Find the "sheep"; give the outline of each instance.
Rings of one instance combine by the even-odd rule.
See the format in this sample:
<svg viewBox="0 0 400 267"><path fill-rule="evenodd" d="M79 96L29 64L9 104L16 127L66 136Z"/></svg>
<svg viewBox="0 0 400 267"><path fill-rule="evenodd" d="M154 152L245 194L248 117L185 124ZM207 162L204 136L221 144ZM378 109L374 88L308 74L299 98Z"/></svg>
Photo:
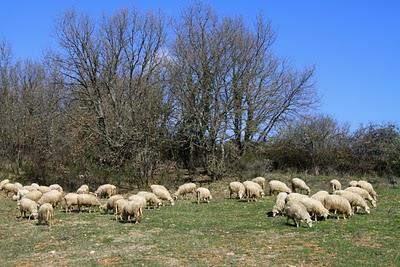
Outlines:
<svg viewBox="0 0 400 267"><path fill-rule="evenodd" d="M39 186L38 190L42 193L43 193L43 194L48 192L52 190L47 186Z"/></svg>
<svg viewBox="0 0 400 267"><path fill-rule="evenodd" d="M257 198L260 198L264 196L264 192L260 185L252 181L247 181L243 182L243 184L245 187L245 194L247 198L247 202L248 201L252 200L257 201Z"/></svg>
<svg viewBox="0 0 400 267"><path fill-rule="evenodd" d="M122 219L123 211L125 206L129 203L129 200L125 199L120 199L116 201L115 202L114 206L115 210L114 215L115 216L115 220L118 221L118 217L121 221Z"/></svg>
<svg viewBox="0 0 400 267"><path fill-rule="evenodd" d="M145 191L141 191L137 193L137 195L141 196L146 199L146 201L149 207L158 207L162 205L162 201L153 193Z"/></svg>
<svg viewBox="0 0 400 267"><path fill-rule="evenodd" d="M286 202L293 201L293 200L298 201L302 200L300 199L309 198L307 197L309 196L298 193L292 193L288 194L288 195L286 199Z"/></svg>
<svg viewBox="0 0 400 267"><path fill-rule="evenodd" d="M376 202L377 196L377 194L374 189L371 183L368 182L363 180L359 180L357 184L357 187L359 187L367 191L372 197Z"/></svg>
<svg viewBox="0 0 400 267"><path fill-rule="evenodd" d="M326 220L328 218L329 214L329 210L326 209L320 201L313 199L309 197L305 197L298 200L304 205L311 216L313 215L316 222L318 216L322 217Z"/></svg>
<svg viewBox="0 0 400 267"><path fill-rule="evenodd" d="M0 184L0 190L2 190L3 186L11 181L9 179L5 179L1 181Z"/></svg>
<svg viewBox="0 0 400 267"><path fill-rule="evenodd" d="M269 184L270 190L270 195L277 193L283 192L290 193L291 193L291 189L284 183L280 181L276 180L272 180L267 184Z"/></svg>
<svg viewBox="0 0 400 267"><path fill-rule="evenodd" d="M27 185L23 186L23 189L30 191L37 190L38 187L34 187L31 185Z"/></svg>
<svg viewBox="0 0 400 267"><path fill-rule="evenodd" d="M18 204L18 209L20 210L21 216L19 217L24 217L26 216L26 212L29 212L30 214L28 218L30 220L32 216L35 220L36 219L38 214L37 203L34 201L26 198L22 198L20 202Z"/></svg>
<svg viewBox="0 0 400 267"><path fill-rule="evenodd" d="M145 198L142 196L137 195L133 195L128 198L129 201L133 201L138 202L141 207L141 211L140 209L141 213L143 209L147 206L147 202Z"/></svg>
<svg viewBox="0 0 400 267"><path fill-rule="evenodd" d="M253 179L252 180L252 181L260 185L263 190L265 190L265 181L266 181L264 177L257 177Z"/></svg>
<svg viewBox="0 0 400 267"><path fill-rule="evenodd" d="M33 190L29 192L24 195L23 198L26 198L37 202L42 196L43 195L40 191L36 190Z"/></svg>
<svg viewBox="0 0 400 267"><path fill-rule="evenodd" d="M52 190L48 192L43 194L41 198L38 200L38 204L50 203L53 207L57 207L57 206L63 199L63 194L60 192L56 190Z"/></svg>
<svg viewBox="0 0 400 267"><path fill-rule="evenodd" d="M337 179L334 179L330 180L330 191L333 192L339 190L341 190L341 184Z"/></svg>
<svg viewBox="0 0 400 267"><path fill-rule="evenodd" d="M342 196L348 200L352 208L353 208L356 210L359 208L363 208L368 215L370 213L370 209L364 199L359 195L355 193L349 191L339 190L338 190L334 192L334 194Z"/></svg>
<svg viewBox="0 0 400 267"><path fill-rule="evenodd" d="M132 215L135 219L135 224L140 223L142 214L142 208L140 202L132 201L128 201L123 207L122 211L122 215L124 219L124 221L131 221L131 220Z"/></svg>
<svg viewBox="0 0 400 267"><path fill-rule="evenodd" d="M23 185L21 183L17 182L14 183L15 186L18 190L23 188Z"/></svg>
<svg viewBox="0 0 400 267"><path fill-rule="evenodd" d="M197 204L200 204L200 201L204 201L208 203L212 198L212 196L208 188L200 187L196 189L197 199Z"/></svg>
<svg viewBox="0 0 400 267"><path fill-rule="evenodd" d="M366 190L359 187L349 187L344 190L359 194L362 198L369 201L373 207L376 207L376 202Z"/></svg>
<svg viewBox="0 0 400 267"><path fill-rule="evenodd" d="M186 183L182 185L181 184L178 189L173 195L174 199L178 199L178 195L179 197L181 195L185 197L190 193L194 195L196 190L196 184L192 183Z"/></svg>
<svg viewBox="0 0 400 267"><path fill-rule="evenodd" d="M99 199L95 195L91 194L78 194L77 201L78 206L78 210L81 211L81 206L85 206L88 207L89 214L91 211L91 207L99 207L101 204Z"/></svg>
<svg viewBox="0 0 400 267"><path fill-rule="evenodd" d="M63 188L58 184L53 184L48 187L52 190L56 190L60 192L63 192Z"/></svg>
<svg viewBox="0 0 400 267"><path fill-rule="evenodd" d="M2 189L6 194L7 197L9 193L12 193L12 195L17 194L17 193L20 188L13 183L7 183L2 186Z"/></svg>
<svg viewBox="0 0 400 267"><path fill-rule="evenodd" d="M159 199L169 201L172 207L173 205L174 207L174 201L170 194L168 190L162 189L162 187L158 187L156 188L152 188L152 191Z"/></svg>
<svg viewBox="0 0 400 267"><path fill-rule="evenodd" d="M232 182L229 184L230 198L232 197L232 194L236 193L238 198L241 199L244 197L245 191L245 186L240 182Z"/></svg>
<svg viewBox="0 0 400 267"><path fill-rule="evenodd" d="M23 196L30 192L31 191L29 191L25 189L21 189L19 190L18 190L17 194L13 196L13 200L19 201L20 200L21 200Z"/></svg>
<svg viewBox="0 0 400 267"><path fill-rule="evenodd" d="M101 197L109 197L116 194L117 190L115 185L109 184L103 184L102 186L101 184L95 192L95 195Z"/></svg>
<svg viewBox="0 0 400 267"><path fill-rule="evenodd" d="M169 190L165 187L163 185L159 185L153 184L155 185L151 185L150 187L152 191L157 188L165 190L169 192Z"/></svg>
<svg viewBox="0 0 400 267"><path fill-rule="evenodd" d="M319 201L322 203L323 203L324 198L330 194L326 191L322 190L320 191L319 191L311 196L311 198Z"/></svg>
<svg viewBox="0 0 400 267"><path fill-rule="evenodd" d="M53 217L54 213L52 205L48 203L44 203L39 207L38 214L38 224L45 224L50 225L51 221L51 220Z"/></svg>
<svg viewBox="0 0 400 267"><path fill-rule="evenodd" d="M65 206L65 212L71 212L71 207L74 205L78 205L78 195L80 194L74 193L69 193L64 196Z"/></svg>
<svg viewBox="0 0 400 267"><path fill-rule="evenodd" d="M38 190L39 188L39 184L35 183L31 183L33 184L29 185L33 188Z"/></svg>
<svg viewBox="0 0 400 267"><path fill-rule="evenodd" d="M88 194L89 192L89 186L85 184L83 185L82 185L77 189L76 193L81 194Z"/></svg>
<svg viewBox="0 0 400 267"><path fill-rule="evenodd" d="M292 191L295 192L296 192L296 189L302 190L300 191L301 193L304 189L307 193L307 195L310 195L310 189L307 185L302 179L298 178L293 178L291 181Z"/></svg>
<svg viewBox="0 0 400 267"><path fill-rule="evenodd" d="M301 202L293 200L286 203L284 210L284 213L287 218L287 224L289 223L289 219L293 219L294 223L295 223L296 227L299 227L300 222L304 222L309 226L307 227L312 227L312 221L310 216L306 208Z"/></svg>
<svg viewBox="0 0 400 267"><path fill-rule="evenodd" d="M349 182L349 186L352 187L356 187L358 183L359 182L353 180Z"/></svg>
<svg viewBox="0 0 400 267"><path fill-rule="evenodd" d="M272 216L274 217L282 212L285 206L285 199L287 198L288 194L285 192L281 192L277 195L276 199L275 204L273 207L272 212Z"/></svg>
<svg viewBox="0 0 400 267"><path fill-rule="evenodd" d="M108 213L109 210L114 210L115 208L115 202L120 199L121 199L125 198L121 195L114 195L110 197L105 204L100 206L100 211L107 213Z"/></svg>
<svg viewBox="0 0 400 267"><path fill-rule="evenodd" d="M339 213L342 214L344 219L346 219L346 216L350 216L353 215L352 209L350 204L348 200L345 198L341 196L337 195L329 195L325 197L323 205L324 205L326 209L330 211L331 210L335 211L335 213ZM339 219L339 216L336 218Z"/></svg>

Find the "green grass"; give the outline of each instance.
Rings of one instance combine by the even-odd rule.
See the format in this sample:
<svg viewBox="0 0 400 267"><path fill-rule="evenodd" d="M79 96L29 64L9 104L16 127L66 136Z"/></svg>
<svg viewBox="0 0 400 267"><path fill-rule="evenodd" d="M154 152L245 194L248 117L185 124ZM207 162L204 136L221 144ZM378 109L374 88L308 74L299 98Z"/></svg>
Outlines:
<svg viewBox="0 0 400 267"><path fill-rule="evenodd" d="M23 219L17 219L16 203L0 194L0 266L106 266L110 265L147 266L220 266L226 265L255 266L309 265L316 266L400 266L400 188L378 188L378 207L372 210L370 215L356 215L347 220L331 219L314 224L314 228L307 228L303 225L299 228L286 224L286 219L282 217L272 218L266 216L266 211L273 207L273 198L267 197L256 203L250 203L218 197L210 203L198 205L188 201L180 201L173 207L166 207L156 210L145 210L143 222L139 225L119 223L113 220L113 216L96 213L77 213L67 214L57 210L55 216L55 223L51 227L37 226L34 222ZM227 196L227 191L219 193Z"/></svg>

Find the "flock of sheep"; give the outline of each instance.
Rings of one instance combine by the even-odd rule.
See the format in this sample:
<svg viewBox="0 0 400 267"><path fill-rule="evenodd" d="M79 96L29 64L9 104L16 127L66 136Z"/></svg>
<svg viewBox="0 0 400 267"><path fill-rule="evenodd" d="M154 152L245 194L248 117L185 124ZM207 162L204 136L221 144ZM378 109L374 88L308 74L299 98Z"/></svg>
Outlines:
<svg viewBox="0 0 400 267"><path fill-rule="evenodd" d="M12 183L7 179L0 182L0 190L4 191L7 196L11 193L13 199L17 201L17 205L22 217L37 219L39 224L50 224L54 214L54 209L63 204L67 214L75 207L80 211L87 209L90 213L94 207L104 213L112 211L117 221L140 223L145 208L157 208L168 202L172 207L179 196L186 198L189 194L197 197L197 203L208 202L213 198L208 188L198 187L193 183L186 183L182 185L172 194L163 185L150 185L150 191L141 191L136 194L124 196L117 193L116 185L106 184L99 186L95 192L89 192L89 185L83 185L74 193L65 194L62 187L57 184L45 186L34 183L24 186L18 182ZM318 218L327 219L331 212L342 215L344 219L363 209L369 215L370 209L366 201L370 202L372 206L376 208L376 199L377 195L371 184L365 181L351 181L349 187L342 191L339 180L330 180L330 193L326 191L320 191L309 197L310 189L304 181L294 177L291 181L291 188L281 181L273 180L268 182L270 196L277 194L275 204L272 209L272 216L285 215L288 221L292 219L298 228L301 221L312 227L312 217L316 222ZM240 182L236 181L229 184L230 199L235 194L237 198L249 201L256 201L265 195L266 180L262 177L256 177L250 181ZM100 198L107 198L102 205Z"/></svg>

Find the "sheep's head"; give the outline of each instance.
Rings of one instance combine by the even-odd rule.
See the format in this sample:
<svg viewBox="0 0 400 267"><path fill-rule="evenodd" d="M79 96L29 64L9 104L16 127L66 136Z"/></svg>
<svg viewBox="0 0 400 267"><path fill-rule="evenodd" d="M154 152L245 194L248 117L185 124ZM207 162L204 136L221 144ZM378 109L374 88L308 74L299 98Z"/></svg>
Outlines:
<svg viewBox="0 0 400 267"><path fill-rule="evenodd" d="M309 187L308 189L307 187L307 195L310 195L310 191L311 192Z"/></svg>
<svg viewBox="0 0 400 267"><path fill-rule="evenodd" d="M365 212L368 214L370 214L370 208L368 206L365 208Z"/></svg>
<svg viewBox="0 0 400 267"><path fill-rule="evenodd" d="M168 201L171 203L171 206L174 206L174 200L172 198Z"/></svg>
<svg viewBox="0 0 400 267"><path fill-rule="evenodd" d="M309 225L307 226L311 228L312 226L312 222L311 218L307 218L306 220L306 224Z"/></svg>
<svg viewBox="0 0 400 267"><path fill-rule="evenodd" d="M272 217L274 217L279 214L279 211L277 209L273 209L272 212Z"/></svg>
<svg viewBox="0 0 400 267"><path fill-rule="evenodd" d="M371 203L373 207L376 207L376 201L374 200L372 200Z"/></svg>

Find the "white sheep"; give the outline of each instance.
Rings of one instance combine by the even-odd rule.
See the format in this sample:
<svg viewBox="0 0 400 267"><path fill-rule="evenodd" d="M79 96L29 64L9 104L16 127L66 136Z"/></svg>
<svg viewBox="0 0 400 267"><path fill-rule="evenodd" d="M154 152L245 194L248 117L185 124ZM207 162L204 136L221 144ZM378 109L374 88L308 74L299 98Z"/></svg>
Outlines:
<svg viewBox="0 0 400 267"><path fill-rule="evenodd" d="M75 204L77 207L78 203L78 195L80 194L74 193L69 193L64 196L65 208L65 212L71 212L71 206L72 208Z"/></svg>
<svg viewBox="0 0 400 267"><path fill-rule="evenodd" d="M38 210L37 208L38 204L34 201L26 198L22 198L20 202L18 204L18 209L20 210L21 216L22 217L26 217L26 213L29 212L29 220L30 220L32 216L35 220L36 219L38 214Z"/></svg>
<svg viewBox="0 0 400 267"><path fill-rule="evenodd" d="M273 207L272 212L272 216L275 217L277 215L282 213L284 209L285 205L285 201L288 195L286 192L281 192L277 195L276 199L275 204Z"/></svg>
<svg viewBox="0 0 400 267"><path fill-rule="evenodd" d="M40 187L36 190L39 190L42 194L43 192L43 194L48 192L52 190L47 186L38 186Z"/></svg>
<svg viewBox="0 0 400 267"><path fill-rule="evenodd" d="M123 204L122 212L122 216L124 219L124 221L131 221L132 217L136 218L135 219L135 224L140 223L142 214L142 208L140 203L135 201L127 201L129 202L124 205Z"/></svg>
<svg viewBox="0 0 400 267"><path fill-rule="evenodd" d="M35 183L31 183L33 184L29 185L33 188L38 190L39 188L39 184Z"/></svg>
<svg viewBox="0 0 400 267"><path fill-rule="evenodd" d="M344 190L359 194L362 198L369 201L373 207L376 207L376 202L366 190L359 187L349 187Z"/></svg>
<svg viewBox="0 0 400 267"><path fill-rule="evenodd" d="M263 197L264 195L264 191L259 184L256 183L252 181L247 181L243 182L243 184L245 187L245 193L247 200L248 201L252 200L257 201L257 199Z"/></svg>
<svg viewBox="0 0 400 267"><path fill-rule="evenodd" d="M257 177L253 179L252 180L252 181L258 184L262 187L263 190L265 190L265 183L266 179L263 177Z"/></svg>
<svg viewBox="0 0 400 267"><path fill-rule="evenodd" d="M201 200L202 201L209 203L209 202L212 198L212 196L208 188L200 187L196 189L197 198L197 202L199 205Z"/></svg>
<svg viewBox="0 0 400 267"><path fill-rule="evenodd" d="M60 192L63 192L63 188L58 184L53 184L48 187L52 190L56 190Z"/></svg>
<svg viewBox="0 0 400 267"><path fill-rule="evenodd" d="M284 183L280 181L276 180L272 180L268 183L269 185L270 191L270 195L277 193L283 192L290 193L292 192L290 188Z"/></svg>
<svg viewBox="0 0 400 267"><path fill-rule="evenodd" d="M174 199L178 199L178 196L183 195L181 196L185 197L189 194L195 195L196 191L196 184L192 183L186 183L182 185L178 187L178 189L173 195Z"/></svg>
<svg viewBox="0 0 400 267"><path fill-rule="evenodd" d="M54 211L52 205L48 203L44 203L39 207L38 214L38 224L45 224L50 225L51 221L52 217L53 219Z"/></svg>
<svg viewBox="0 0 400 267"><path fill-rule="evenodd" d="M2 189L6 194L7 197L10 192L12 195L17 194L17 193L20 188L14 183L7 183L2 186Z"/></svg>
<svg viewBox="0 0 400 267"><path fill-rule="evenodd" d="M3 184L4 185L10 182L10 180L9 179L5 179L1 181L0 184L0 190L4 189L3 188Z"/></svg>
<svg viewBox="0 0 400 267"><path fill-rule="evenodd" d="M371 183L368 182L363 180L359 180L357 184L357 187L359 187L367 191L372 197L376 202L377 196L377 194L373 187Z"/></svg>
<svg viewBox="0 0 400 267"><path fill-rule="evenodd" d="M159 199L169 201L172 207L173 205L174 207L174 201L170 194L168 190L164 189L161 187L154 187L150 189L152 190L152 191Z"/></svg>
<svg viewBox="0 0 400 267"><path fill-rule="evenodd" d="M63 199L63 194L60 192L56 190L51 190L51 191L44 193L40 199L38 200L38 204L42 205L42 204L46 203L50 203L53 207L57 207L57 206Z"/></svg>
<svg viewBox="0 0 400 267"><path fill-rule="evenodd" d="M108 213L109 209L110 210L114 211L115 209L115 202L120 199L121 199L125 198L121 195L114 195L107 199L107 200L105 204L100 206L100 211L107 213Z"/></svg>
<svg viewBox="0 0 400 267"><path fill-rule="evenodd" d="M115 185L109 184L103 184L102 186L101 184L95 192L96 195L100 197L109 197L116 194L117 190Z"/></svg>
<svg viewBox="0 0 400 267"><path fill-rule="evenodd" d="M307 185L302 179L298 178L294 178L291 180L292 190L294 192L296 192L296 189L300 190L300 192L306 191L308 196L309 194L310 196L310 189Z"/></svg>
<svg viewBox="0 0 400 267"><path fill-rule="evenodd" d="M341 190L341 184L337 179L334 179L330 180L330 191L333 192L339 190Z"/></svg>
<svg viewBox="0 0 400 267"><path fill-rule="evenodd" d="M322 217L326 220L328 218L329 214L329 210L327 210L321 202L317 200L313 199L309 197L305 197L298 200L304 205L311 216L314 216L315 221L317 221L317 217Z"/></svg>
<svg viewBox="0 0 400 267"><path fill-rule="evenodd" d="M286 199L286 202L293 201L300 201L301 199L308 198L308 197L309 196L298 193L292 193L288 194L288 195Z"/></svg>
<svg viewBox="0 0 400 267"><path fill-rule="evenodd" d="M125 207L129 202L129 200L125 199L120 199L114 202L116 203L114 204L115 208L114 217L115 215L115 220L118 221L118 219L120 220L124 219L122 218L123 214L123 211Z"/></svg>
<svg viewBox="0 0 400 267"><path fill-rule="evenodd" d="M330 194L326 191L322 190L320 191L319 191L311 196L311 198L319 201L322 203L323 203L325 197L329 195Z"/></svg>
<svg viewBox="0 0 400 267"><path fill-rule="evenodd" d="M42 196L43 195L40 191L36 190L33 190L29 192L24 195L23 198L27 198L36 202L39 201L39 200Z"/></svg>
<svg viewBox="0 0 400 267"><path fill-rule="evenodd" d="M147 202L145 198L142 196L136 195L132 195L127 199L130 201L134 201L140 205L141 207L141 213L143 209L147 206ZM142 214L141 215L142 217Z"/></svg>
<svg viewBox="0 0 400 267"><path fill-rule="evenodd" d="M349 186L352 187L356 187L358 183L359 182L353 180L349 182Z"/></svg>
<svg viewBox="0 0 400 267"><path fill-rule="evenodd" d="M348 200L352 208L356 211L360 208L364 209L367 214L368 214L370 213L370 209L367 204L365 200L359 195L355 193L348 191L340 190L338 190L334 192L334 194L342 196Z"/></svg>
<svg viewBox="0 0 400 267"><path fill-rule="evenodd" d="M332 210L336 213L342 214L344 219L346 219L346 216L350 216L353 215L352 209L350 204L348 200L345 198L341 196L337 195L329 195L325 197L323 205L324 205L326 209L330 211ZM339 216L336 218L339 219Z"/></svg>
<svg viewBox="0 0 400 267"><path fill-rule="evenodd" d="M24 188L23 189L30 191L37 190L38 188L39 187L34 187L31 185L26 185L22 187Z"/></svg>
<svg viewBox="0 0 400 267"><path fill-rule="evenodd" d="M157 188L165 190L169 192L169 191L165 186L161 185L154 184L150 186L150 187L152 191Z"/></svg>
<svg viewBox="0 0 400 267"><path fill-rule="evenodd" d="M237 194L237 196L240 200L241 199L244 197L245 193L245 186L240 182L234 181L236 182L232 182L229 184L230 198L232 197L232 194Z"/></svg>
<svg viewBox="0 0 400 267"><path fill-rule="evenodd" d="M304 222L310 227L312 227L312 221L310 216L306 208L301 202L297 201L293 200L295 201L290 201L286 203L284 210L284 213L287 218L287 224L289 223L289 219L292 219L297 227L299 227L300 223L300 222Z"/></svg>
<svg viewBox="0 0 400 267"><path fill-rule="evenodd" d="M89 192L89 186L85 184L83 185L82 185L77 189L76 193L81 194L88 194Z"/></svg>
<svg viewBox="0 0 400 267"><path fill-rule="evenodd" d="M13 196L13 200L14 200L18 201L22 199L23 196L30 192L29 190L25 189L22 189L18 190L17 194Z"/></svg>
<svg viewBox="0 0 400 267"><path fill-rule="evenodd" d="M93 207L97 207L98 208L101 204L100 200L95 195L91 194L78 194L77 200L78 204L78 210L81 211L81 206L88 207L89 214L91 212L91 208Z"/></svg>
<svg viewBox="0 0 400 267"><path fill-rule="evenodd" d="M149 208L150 207L156 208L162 205L162 201L153 193L145 191L141 191L136 194L140 196L141 196L146 199Z"/></svg>

